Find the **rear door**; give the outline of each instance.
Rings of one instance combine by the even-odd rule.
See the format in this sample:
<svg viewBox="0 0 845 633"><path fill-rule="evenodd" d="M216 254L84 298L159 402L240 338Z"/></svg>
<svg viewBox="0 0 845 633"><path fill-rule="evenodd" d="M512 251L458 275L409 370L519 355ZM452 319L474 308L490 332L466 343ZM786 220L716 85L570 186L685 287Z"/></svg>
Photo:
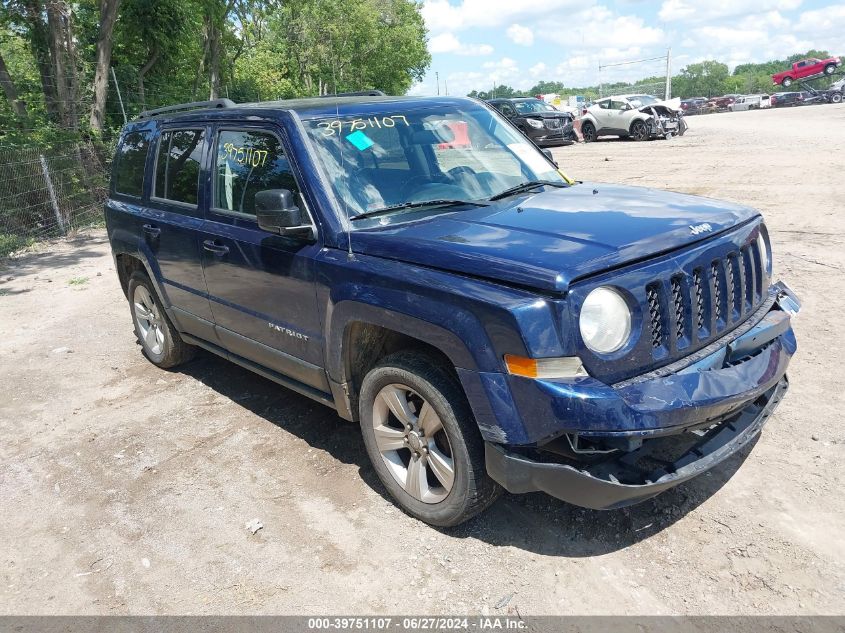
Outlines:
<svg viewBox="0 0 845 633"><path fill-rule="evenodd" d="M237 124L226 123L216 127L208 160L209 180L206 187L210 202L201 243L203 265L219 341L228 351L323 392L329 389L323 365L323 343L315 293L315 256L321 247L314 239L274 234L260 229L255 218L255 194L262 190L287 189L293 192L298 205L307 214L304 198L287 151L282 130L273 125Z"/></svg>
<svg viewBox="0 0 845 633"><path fill-rule="evenodd" d="M168 303L172 306L175 319L181 329L202 338L213 340L213 320L201 263L199 240L203 220L201 208L206 202L199 182L209 129L205 125L164 126L157 136L151 168L153 176L150 196L142 228L142 239L158 269L155 273Z"/></svg>

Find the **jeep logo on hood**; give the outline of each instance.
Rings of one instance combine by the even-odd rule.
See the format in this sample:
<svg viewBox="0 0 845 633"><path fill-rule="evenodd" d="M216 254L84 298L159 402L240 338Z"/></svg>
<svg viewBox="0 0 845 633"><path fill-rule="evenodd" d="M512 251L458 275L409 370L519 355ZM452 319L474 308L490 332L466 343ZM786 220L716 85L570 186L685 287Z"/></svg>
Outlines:
<svg viewBox="0 0 845 633"><path fill-rule="evenodd" d="M709 223L703 223L696 225L690 225L689 227L691 231L692 235L698 235L702 233L708 232L712 232L713 228Z"/></svg>

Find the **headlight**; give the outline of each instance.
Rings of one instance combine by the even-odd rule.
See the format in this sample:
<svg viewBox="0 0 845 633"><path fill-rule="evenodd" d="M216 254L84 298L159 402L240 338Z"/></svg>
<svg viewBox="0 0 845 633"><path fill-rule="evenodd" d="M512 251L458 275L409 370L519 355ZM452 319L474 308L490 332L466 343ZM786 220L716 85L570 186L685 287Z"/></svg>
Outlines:
<svg viewBox="0 0 845 633"><path fill-rule="evenodd" d="M608 354L616 351L623 347L631 337L632 315L627 303L620 293L610 287L599 287L590 292L582 305L579 320L579 325L581 336L588 348L597 353Z"/></svg>
<svg viewBox="0 0 845 633"><path fill-rule="evenodd" d="M539 129L543 128L543 122L539 120L531 118L527 118L529 119L526 119L527 123L532 127L536 129Z"/></svg>
<svg viewBox="0 0 845 633"><path fill-rule="evenodd" d="M764 275L771 274L773 263L770 258L770 254L767 247L765 239L761 230L758 235L757 242L761 262L763 267Z"/></svg>

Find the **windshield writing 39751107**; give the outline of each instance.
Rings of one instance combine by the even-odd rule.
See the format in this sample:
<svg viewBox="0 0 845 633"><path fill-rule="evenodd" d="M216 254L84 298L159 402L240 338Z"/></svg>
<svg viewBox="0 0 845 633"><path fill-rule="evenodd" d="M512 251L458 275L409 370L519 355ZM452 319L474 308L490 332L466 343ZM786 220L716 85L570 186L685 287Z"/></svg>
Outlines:
<svg viewBox="0 0 845 633"><path fill-rule="evenodd" d="M409 123L405 115L390 115L376 117L358 118L342 121L338 119L330 121L323 121L318 124L325 137L330 137L336 134L341 134L346 130L353 132L370 128L393 128L398 125L408 127Z"/></svg>

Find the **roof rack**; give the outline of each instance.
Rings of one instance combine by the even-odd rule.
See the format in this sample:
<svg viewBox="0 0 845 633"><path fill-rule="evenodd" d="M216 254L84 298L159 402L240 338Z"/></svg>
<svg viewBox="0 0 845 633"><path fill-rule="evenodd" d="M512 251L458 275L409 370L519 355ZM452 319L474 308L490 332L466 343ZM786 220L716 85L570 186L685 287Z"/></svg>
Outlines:
<svg viewBox="0 0 845 633"><path fill-rule="evenodd" d="M334 93L324 95L320 95L324 98L343 97L368 96L387 96L382 90L369 90L352 92Z"/></svg>
<svg viewBox="0 0 845 633"><path fill-rule="evenodd" d="M193 102L163 107L150 110L145 110L138 115L139 119L147 118L164 113L203 108L232 108L238 104L227 98L221 98L213 100Z"/></svg>

